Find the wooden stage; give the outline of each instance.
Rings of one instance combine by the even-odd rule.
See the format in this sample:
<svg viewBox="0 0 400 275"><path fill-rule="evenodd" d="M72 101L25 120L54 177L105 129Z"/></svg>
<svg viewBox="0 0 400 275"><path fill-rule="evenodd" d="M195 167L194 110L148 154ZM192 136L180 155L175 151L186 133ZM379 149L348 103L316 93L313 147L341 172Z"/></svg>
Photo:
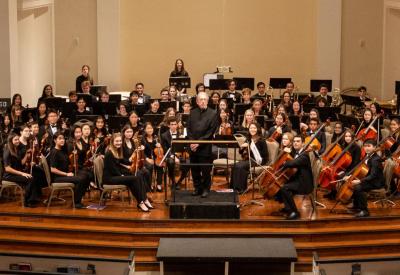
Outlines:
<svg viewBox="0 0 400 275"><path fill-rule="evenodd" d="M281 216L275 214L282 206L274 201L262 201L264 206L251 205L241 208L241 220L172 220L168 218L168 208L164 202L164 193L153 193L152 198L156 209L148 213L139 212L135 204L122 203L117 196L107 203L107 207L101 211L85 209L71 209L69 202L62 204L56 202L48 209L44 206L33 208L23 208L17 201L0 201L0 251L9 251L25 253L49 253L55 255L79 255L103 257L125 257L134 249L137 270L160 270L155 256L160 237L272 237L290 237L294 239L299 258L295 269L299 271L310 271L313 251L317 251L321 259L367 257L400 256L400 200L395 207L388 208L370 203L371 217L358 219L347 213L344 206L336 207L341 213L329 214L333 202L322 198L320 193L318 200L327 205L327 209L318 208L310 219L311 210L310 201L296 196L296 202L301 213L301 220L287 221ZM85 204L97 203L98 193L92 193L93 202L86 196ZM215 188L227 188L217 181L222 181L222 177L215 177ZM251 193L240 197L241 202L251 199Z"/></svg>

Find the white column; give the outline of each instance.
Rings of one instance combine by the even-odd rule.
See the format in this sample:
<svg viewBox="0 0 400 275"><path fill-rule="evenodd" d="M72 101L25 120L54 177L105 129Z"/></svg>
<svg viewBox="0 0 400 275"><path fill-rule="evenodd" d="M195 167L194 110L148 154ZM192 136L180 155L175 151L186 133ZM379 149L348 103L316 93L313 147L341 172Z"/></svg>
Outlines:
<svg viewBox="0 0 400 275"><path fill-rule="evenodd" d="M317 73L316 78L323 79L332 79L332 83L333 87L340 87L340 71L341 49L341 24L342 4L342 0L319 0L317 7L317 19L316 23L317 31L317 65L316 63Z"/></svg>
<svg viewBox="0 0 400 275"><path fill-rule="evenodd" d="M100 85L105 84L108 86L108 91L119 91L121 87L120 84L121 80L120 63L120 0L97 0L97 30L98 76L98 82Z"/></svg>

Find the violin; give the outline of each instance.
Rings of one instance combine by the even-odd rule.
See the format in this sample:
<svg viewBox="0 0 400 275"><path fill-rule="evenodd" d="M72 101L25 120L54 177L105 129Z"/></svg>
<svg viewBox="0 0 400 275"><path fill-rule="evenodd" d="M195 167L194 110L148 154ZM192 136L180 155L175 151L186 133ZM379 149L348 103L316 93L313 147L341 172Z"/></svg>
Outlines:
<svg viewBox="0 0 400 275"><path fill-rule="evenodd" d="M163 167L165 166L165 162L161 163L164 157L164 151L162 147L160 146L161 147L157 147L154 149L154 153L156 157L155 160L155 164L158 166ZM158 143L157 138L156 136L156 143Z"/></svg>
<svg viewBox="0 0 400 275"><path fill-rule="evenodd" d="M139 170L143 168L145 159L144 154L144 150L140 148L141 146L138 135L138 134L140 132L136 131L133 137L133 141L135 148L134 152L132 153L131 158L132 163L130 169L131 172L136 175Z"/></svg>
<svg viewBox="0 0 400 275"><path fill-rule="evenodd" d="M85 160L83 166L89 168L93 166L93 161L95 152L97 147L96 142L94 138L90 138L89 141L90 147L86 154Z"/></svg>
<svg viewBox="0 0 400 275"><path fill-rule="evenodd" d="M270 137L267 140L270 142L276 141L276 143L278 139L281 138L283 132L283 128L285 125L285 124L284 122L281 126L277 126L277 127ZM282 129L281 130L281 132L278 131L278 128Z"/></svg>
<svg viewBox="0 0 400 275"><path fill-rule="evenodd" d="M225 136L231 136L232 134L232 127L228 121L228 118L225 118L224 121L221 122L220 129L220 135Z"/></svg>
<svg viewBox="0 0 400 275"><path fill-rule="evenodd" d="M78 170L78 158L76 146L76 142L74 139L73 144L73 149L69 156L68 157L69 161L68 172L73 173L76 175Z"/></svg>
<svg viewBox="0 0 400 275"><path fill-rule="evenodd" d="M34 147L33 142L34 142L33 139L31 139L28 144L28 149L26 153L25 171L29 171L32 175L33 163L33 145Z"/></svg>

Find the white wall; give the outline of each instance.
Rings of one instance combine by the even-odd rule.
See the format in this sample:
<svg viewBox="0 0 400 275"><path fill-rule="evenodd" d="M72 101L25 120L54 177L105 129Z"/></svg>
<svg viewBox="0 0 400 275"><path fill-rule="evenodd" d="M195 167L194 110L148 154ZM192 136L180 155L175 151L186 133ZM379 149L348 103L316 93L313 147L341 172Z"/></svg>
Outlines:
<svg viewBox="0 0 400 275"><path fill-rule="evenodd" d="M19 91L23 97L23 105L28 104L31 106L36 106L37 99L41 94L45 84L53 84L53 46L52 23L52 11L51 6L29 9L22 8L18 10L18 44L19 62L18 66L19 70Z"/></svg>

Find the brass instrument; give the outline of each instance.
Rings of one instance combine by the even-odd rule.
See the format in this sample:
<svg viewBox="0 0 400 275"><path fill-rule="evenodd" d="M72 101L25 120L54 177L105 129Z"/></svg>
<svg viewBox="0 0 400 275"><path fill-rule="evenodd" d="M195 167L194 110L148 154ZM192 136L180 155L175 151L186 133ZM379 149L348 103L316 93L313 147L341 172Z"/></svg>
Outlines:
<svg viewBox="0 0 400 275"><path fill-rule="evenodd" d="M331 107L337 107L342 103L342 99L340 95L340 89L338 88L334 88L333 92L332 93L333 97L332 95L332 100Z"/></svg>

